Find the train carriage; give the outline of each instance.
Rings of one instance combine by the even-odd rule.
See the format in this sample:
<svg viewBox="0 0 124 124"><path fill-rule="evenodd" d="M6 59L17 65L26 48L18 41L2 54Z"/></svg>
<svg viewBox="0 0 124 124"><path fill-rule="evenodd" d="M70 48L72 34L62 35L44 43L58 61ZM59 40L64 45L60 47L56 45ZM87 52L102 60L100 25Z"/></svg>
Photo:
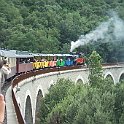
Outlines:
<svg viewBox="0 0 124 124"><path fill-rule="evenodd" d="M29 71L37 69L50 68L56 67L71 66L77 65L84 64L85 61L84 58L78 55L74 54L48 54L34 53L30 53L27 51L8 50L0 50L0 59L2 60L6 59L11 69L11 72L8 76L7 74L7 79L12 77L16 75L17 74L29 72Z"/></svg>
<svg viewBox="0 0 124 124"><path fill-rule="evenodd" d="M33 59L35 57L27 52L23 52L25 51L21 52L23 51L17 51L16 54L16 68L18 75L20 73L27 72L33 70Z"/></svg>

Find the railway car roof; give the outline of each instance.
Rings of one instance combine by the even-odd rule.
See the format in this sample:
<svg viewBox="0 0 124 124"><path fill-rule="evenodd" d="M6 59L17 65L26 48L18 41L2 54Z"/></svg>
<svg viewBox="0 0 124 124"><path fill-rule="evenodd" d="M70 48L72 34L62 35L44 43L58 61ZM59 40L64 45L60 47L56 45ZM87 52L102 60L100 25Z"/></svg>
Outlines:
<svg viewBox="0 0 124 124"><path fill-rule="evenodd" d="M16 58L31 58L35 56L29 53L21 52L17 52L16 54Z"/></svg>
<svg viewBox="0 0 124 124"><path fill-rule="evenodd" d="M17 58L31 58L35 56L29 54L28 52L23 52L25 51L21 52L16 50L0 50L0 56L6 57Z"/></svg>
<svg viewBox="0 0 124 124"><path fill-rule="evenodd" d="M64 57L62 56L71 57L75 57L78 55L66 54L48 54L34 53L29 53L28 51L24 51L10 50L4 50L0 49L0 56L8 57L19 58L31 58L37 56L44 56L42 57L48 56L55 57L53 56Z"/></svg>
<svg viewBox="0 0 124 124"><path fill-rule="evenodd" d="M32 55L17 55L16 53L16 58L31 58L35 56Z"/></svg>
<svg viewBox="0 0 124 124"><path fill-rule="evenodd" d="M15 51L16 57L17 58L31 58L35 56L31 55L28 51L16 51L18 50Z"/></svg>
<svg viewBox="0 0 124 124"><path fill-rule="evenodd" d="M69 56L73 57L78 55L66 54L47 54L35 53L30 53L34 56L45 56L43 57L47 56L51 56L52 57L57 56L61 57L65 56Z"/></svg>
<svg viewBox="0 0 124 124"><path fill-rule="evenodd" d="M16 56L16 55L13 51L9 50L0 50L0 56L7 57L15 58Z"/></svg>

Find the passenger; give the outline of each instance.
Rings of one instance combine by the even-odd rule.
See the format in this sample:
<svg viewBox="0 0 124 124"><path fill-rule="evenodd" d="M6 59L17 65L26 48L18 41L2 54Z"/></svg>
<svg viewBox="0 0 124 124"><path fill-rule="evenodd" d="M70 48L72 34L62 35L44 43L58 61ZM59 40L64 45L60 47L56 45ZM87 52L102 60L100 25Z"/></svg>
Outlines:
<svg viewBox="0 0 124 124"><path fill-rule="evenodd" d="M9 65L6 60L3 60L3 64L2 69L3 73L8 75L9 74L11 73L11 67L10 69Z"/></svg>
<svg viewBox="0 0 124 124"><path fill-rule="evenodd" d="M2 63L3 64L1 69L0 70L0 82L1 88L3 84L7 78L7 75L11 73L11 69L7 63L7 61L5 60L3 60Z"/></svg>
<svg viewBox="0 0 124 124"><path fill-rule="evenodd" d="M26 59L28 60L25 62L30 63L30 59Z"/></svg>
<svg viewBox="0 0 124 124"><path fill-rule="evenodd" d="M60 66L62 66L62 61L63 61L61 57L60 59Z"/></svg>

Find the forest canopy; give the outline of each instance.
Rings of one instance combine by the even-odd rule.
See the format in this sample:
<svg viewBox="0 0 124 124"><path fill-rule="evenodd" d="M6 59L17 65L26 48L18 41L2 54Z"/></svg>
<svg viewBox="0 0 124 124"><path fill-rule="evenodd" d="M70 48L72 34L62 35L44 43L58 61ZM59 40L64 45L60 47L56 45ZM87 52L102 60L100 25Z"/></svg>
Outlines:
<svg viewBox="0 0 124 124"><path fill-rule="evenodd" d="M8 49L25 50L33 52L50 53L70 53L71 41L76 41L81 35L85 35L96 28L100 24L105 21L109 18L109 11L111 10L115 11L122 20L124 19L124 0L93 0L95 1L89 0L0 0L0 47L3 48ZM87 44L78 48L74 51L82 52L87 56L91 53L93 49L100 53L104 61L104 62L108 62L123 61L124 55L124 40L120 40L113 42L99 42L92 44Z"/></svg>

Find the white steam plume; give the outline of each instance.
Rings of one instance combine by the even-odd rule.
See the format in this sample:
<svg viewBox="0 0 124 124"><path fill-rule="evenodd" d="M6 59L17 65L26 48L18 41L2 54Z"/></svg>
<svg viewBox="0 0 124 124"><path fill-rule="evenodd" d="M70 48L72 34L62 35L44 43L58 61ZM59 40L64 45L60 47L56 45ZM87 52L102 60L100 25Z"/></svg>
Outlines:
<svg viewBox="0 0 124 124"><path fill-rule="evenodd" d="M113 25L113 29L114 27L113 31L113 35L114 35L116 39L120 39L124 38L124 24L122 20L118 17L116 13L115 14L113 11L112 16L107 22L104 22L97 27L94 31L92 31L89 33L85 35L81 35L79 39L78 40L74 42L73 40L71 43L71 47L70 52L71 52L76 48L82 45L86 44L90 42L96 41L100 39L104 39L106 35L107 37L108 33L107 35L109 28L109 27L112 23Z"/></svg>
<svg viewBox="0 0 124 124"><path fill-rule="evenodd" d="M124 24L123 20L120 19L116 13L112 14L114 15L113 18L114 31L113 32L116 39L119 40L124 39Z"/></svg>

